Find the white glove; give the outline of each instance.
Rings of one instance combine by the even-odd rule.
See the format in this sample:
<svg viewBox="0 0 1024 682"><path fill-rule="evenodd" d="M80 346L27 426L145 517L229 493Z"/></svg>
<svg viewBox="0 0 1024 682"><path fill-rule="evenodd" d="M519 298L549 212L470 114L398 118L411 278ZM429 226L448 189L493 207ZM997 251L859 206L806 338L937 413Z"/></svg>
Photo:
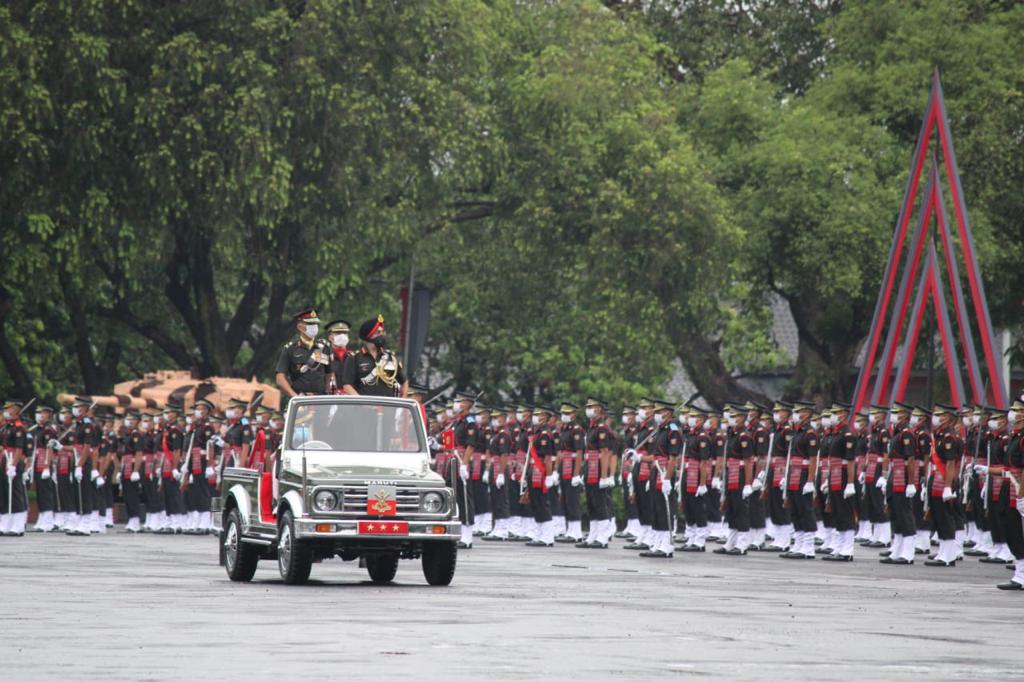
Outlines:
<svg viewBox="0 0 1024 682"><path fill-rule="evenodd" d="M927 485L923 485L923 486L920 492L920 500L923 502L927 499L928 495L928 489Z"/></svg>
<svg viewBox="0 0 1024 682"><path fill-rule="evenodd" d="M756 478L753 482L750 487L751 487L752 491L761 491L763 488L763 483L761 478Z"/></svg>
<svg viewBox="0 0 1024 682"><path fill-rule="evenodd" d="M914 484L910 484L906 486L905 494L907 498L913 498L917 493L917 489Z"/></svg>
<svg viewBox="0 0 1024 682"><path fill-rule="evenodd" d="M83 472L81 467L76 467L74 470L74 477L76 481L82 481L83 477Z"/></svg>
<svg viewBox="0 0 1024 682"><path fill-rule="evenodd" d="M866 478L866 474L862 471L858 477L858 483L863 486L865 482Z"/></svg>
<svg viewBox="0 0 1024 682"><path fill-rule="evenodd" d="M173 478L177 481L180 481L182 477L181 471L177 469L173 469L172 474Z"/></svg>
<svg viewBox="0 0 1024 682"><path fill-rule="evenodd" d="M224 447L226 443L223 438L218 435L210 439L213 444L218 447Z"/></svg>
<svg viewBox="0 0 1024 682"><path fill-rule="evenodd" d="M803 490L803 494L810 494L814 493L814 486L812 482L809 481L804 484Z"/></svg>
<svg viewBox="0 0 1024 682"><path fill-rule="evenodd" d="M849 483L844 487L843 495L844 499L852 498L856 493L855 487L853 483Z"/></svg>
<svg viewBox="0 0 1024 682"><path fill-rule="evenodd" d="M987 474L989 467L983 464L974 464L973 467L974 472L980 474Z"/></svg>
<svg viewBox="0 0 1024 682"><path fill-rule="evenodd" d="M51 477L51 472L49 468L47 468L42 471L40 476L42 480L49 480Z"/></svg>
<svg viewBox="0 0 1024 682"><path fill-rule="evenodd" d="M1016 503L1016 508L1022 517L1024 517L1024 498L1017 498Z"/></svg>
<svg viewBox="0 0 1024 682"><path fill-rule="evenodd" d="M105 483L105 478L101 476L99 476L94 481L97 488L101 488Z"/></svg>
<svg viewBox="0 0 1024 682"><path fill-rule="evenodd" d="M57 452L62 451L63 447L59 441L55 439L51 439L48 443L48 447L53 451Z"/></svg>
<svg viewBox="0 0 1024 682"><path fill-rule="evenodd" d="M663 479L660 486L662 493L668 495L671 491L672 485L671 481L667 480L668 479Z"/></svg>
<svg viewBox="0 0 1024 682"><path fill-rule="evenodd" d="M742 499L746 499L752 495L753 491L752 485L748 484L743 486L742 493Z"/></svg>
<svg viewBox="0 0 1024 682"><path fill-rule="evenodd" d="M951 500L956 498L956 496L948 485L943 489L942 496L943 502L947 502Z"/></svg>
<svg viewBox="0 0 1024 682"><path fill-rule="evenodd" d="M779 481L778 486L777 486L779 490L785 490L787 483L787 478L786 476L782 476Z"/></svg>
<svg viewBox="0 0 1024 682"><path fill-rule="evenodd" d="M100 475L98 471L94 469L92 471L91 469L90 479L91 481L95 481Z"/></svg>
<svg viewBox="0 0 1024 682"><path fill-rule="evenodd" d="M581 476L573 476L571 480L571 486L574 487L578 487L582 484L583 480Z"/></svg>
<svg viewBox="0 0 1024 682"><path fill-rule="evenodd" d="M496 475L495 481L495 485L497 489L503 488L505 483L505 478L504 474L500 473Z"/></svg>
<svg viewBox="0 0 1024 682"><path fill-rule="evenodd" d="M459 468L459 473L460 477L464 482L469 480L469 471L466 465L462 464Z"/></svg>
<svg viewBox="0 0 1024 682"><path fill-rule="evenodd" d="M488 484L490 479L489 470L485 470L482 475L482 479L481 479L484 484Z"/></svg>
<svg viewBox="0 0 1024 682"><path fill-rule="evenodd" d="M608 477L599 480L599 488L604 489L610 488L614 487L615 483L614 479L612 477Z"/></svg>
<svg viewBox="0 0 1024 682"><path fill-rule="evenodd" d="M32 471L26 470L22 475L23 482L27 485L31 483L32 477Z"/></svg>
<svg viewBox="0 0 1024 682"><path fill-rule="evenodd" d="M877 477L877 479L875 484L877 488L882 489L880 490L885 490L887 485L887 479L883 476Z"/></svg>
<svg viewBox="0 0 1024 682"><path fill-rule="evenodd" d="M707 486L705 485L699 485L696 490L696 496L700 497L705 495L707 492Z"/></svg>
<svg viewBox="0 0 1024 682"><path fill-rule="evenodd" d="M115 472L113 483L118 486L122 481L122 476L120 472Z"/></svg>
<svg viewBox="0 0 1024 682"><path fill-rule="evenodd" d="M135 471L134 470L130 476L130 482L134 483L139 482L139 481L141 477L139 473L140 472Z"/></svg>
<svg viewBox="0 0 1024 682"><path fill-rule="evenodd" d="M555 488L558 484L558 477L557 473L551 473L546 479L546 488Z"/></svg>
<svg viewBox="0 0 1024 682"><path fill-rule="evenodd" d="M207 466L205 470L205 474L206 478L210 478L214 477L216 473L212 467L208 466Z"/></svg>
<svg viewBox="0 0 1024 682"><path fill-rule="evenodd" d="M627 457L632 457L636 455L637 454L636 450L631 448L624 451L624 455Z"/></svg>
<svg viewBox="0 0 1024 682"><path fill-rule="evenodd" d="M713 477L711 481L711 488L715 490L722 490L722 484L721 479L717 477Z"/></svg>

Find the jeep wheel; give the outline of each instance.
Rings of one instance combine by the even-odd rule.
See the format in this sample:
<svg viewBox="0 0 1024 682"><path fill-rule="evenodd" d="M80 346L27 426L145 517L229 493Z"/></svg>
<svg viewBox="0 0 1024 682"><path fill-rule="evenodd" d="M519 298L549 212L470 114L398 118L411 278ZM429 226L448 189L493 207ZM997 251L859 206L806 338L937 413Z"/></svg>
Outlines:
<svg viewBox="0 0 1024 682"><path fill-rule="evenodd" d="M229 514L224 532L223 549L226 571L230 580L240 582L247 582L252 579L257 567L259 556L258 548L242 542L242 528L240 516L237 509L232 509Z"/></svg>
<svg viewBox="0 0 1024 682"><path fill-rule="evenodd" d="M300 541L295 538L293 517L291 511L285 511L281 518L278 533L278 545L277 549L279 573L286 584L296 585L305 583L309 577L312 565L312 553L311 548L307 543Z"/></svg>
<svg viewBox="0 0 1024 682"><path fill-rule="evenodd" d="M424 575L428 583L433 586L446 586L450 584L454 576L457 559L457 548L455 542L427 542L423 544L422 559L422 567Z"/></svg>
<svg viewBox="0 0 1024 682"><path fill-rule="evenodd" d="M396 574L399 560L398 554L384 554L382 555L376 555L366 556L365 561L369 576L374 584L386 584L392 582Z"/></svg>

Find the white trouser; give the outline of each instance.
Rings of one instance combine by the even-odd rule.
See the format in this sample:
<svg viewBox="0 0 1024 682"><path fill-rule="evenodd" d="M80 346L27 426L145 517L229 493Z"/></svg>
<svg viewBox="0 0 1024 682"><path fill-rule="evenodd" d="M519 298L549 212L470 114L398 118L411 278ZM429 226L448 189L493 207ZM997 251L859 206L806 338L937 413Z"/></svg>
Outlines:
<svg viewBox="0 0 1024 682"><path fill-rule="evenodd" d="M538 539L546 544L552 544L554 541L556 530L556 521L549 521L540 524Z"/></svg>
<svg viewBox="0 0 1024 682"><path fill-rule="evenodd" d="M55 518L55 513L51 511L45 511L39 513L35 526L36 530L48 531L52 530L56 525Z"/></svg>
<svg viewBox="0 0 1024 682"><path fill-rule="evenodd" d="M774 544L784 550L788 549L792 541L793 533L793 528L792 524L775 526L775 532L773 540Z"/></svg>
<svg viewBox="0 0 1024 682"><path fill-rule="evenodd" d="M471 545L473 541L473 527L468 525L463 525L461 530L461 534L460 539L463 544L467 545Z"/></svg>
<svg viewBox="0 0 1024 682"><path fill-rule="evenodd" d="M925 551L929 551L931 546L930 541L931 532L927 530L917 530L916 543L917 548Z"/></svg>
<svg viewBox="0 0 1024 682"><path fill-rule="evenodd" d="M1024 559L1016 560L1014 573L1010 580L1021 585L1024 585Z"/></svg>
<svg viewBox="0 0 1024 682"><path fill-rule="evenodd" d="M853 556L855 543L855 531L850 530L846 531L836 531L834 534L836 538L836 545L835 553L842 556Z"/></svg>
<svg viewBox="0 0 1024 682"><path fill-rule="evenodd" d="M741 532L730 529L728 533L727 539L724 547L729 550L736 549L744 551L749 547L749 532Z"/></svg>
<svg viewBox="0 0 1024 682"><path fill-rule="evenodd" d="M641 531L641 526L638 518L628 520L626 525L625 532L635 537L638 537Z"/></svg>
<svg viewBox="0 0 1024 682"><path fill-rule="evenodd" d="M871 540L875 542L880 542L887 545L892 542L891 523L886 522L873 525Z"/></svg>
<svg viewBox="0 0 1024 682"><path fill-rule="evenodd" d="M936 560L952 563L956 561L959 553L958 548L958 543L954 540L939 540L939 549L936 555Z"/></svg>

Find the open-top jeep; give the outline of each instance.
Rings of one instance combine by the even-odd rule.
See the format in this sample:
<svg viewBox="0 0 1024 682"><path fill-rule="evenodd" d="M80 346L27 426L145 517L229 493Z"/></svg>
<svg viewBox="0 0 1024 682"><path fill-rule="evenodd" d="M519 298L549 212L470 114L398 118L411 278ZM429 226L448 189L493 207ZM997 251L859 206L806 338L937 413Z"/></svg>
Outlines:
<svg viewBox="0 0 1024 682"><path fill-rule="evenodd" d="M453 492L430 467L426 429L418 403L408 399L354 396L313 396L292 398L287 411L281 448L263 470L229 467L224 470L218 508L221 518L222 561L232 581L250 581L260 559L276 559L284 582L297 585L307 581L313 563L337 556L346 561L362 560L373 583L388 583L395 577L399 559L421 559L424 576L430 585L449 585L454 575L460 526Z"/></svg>

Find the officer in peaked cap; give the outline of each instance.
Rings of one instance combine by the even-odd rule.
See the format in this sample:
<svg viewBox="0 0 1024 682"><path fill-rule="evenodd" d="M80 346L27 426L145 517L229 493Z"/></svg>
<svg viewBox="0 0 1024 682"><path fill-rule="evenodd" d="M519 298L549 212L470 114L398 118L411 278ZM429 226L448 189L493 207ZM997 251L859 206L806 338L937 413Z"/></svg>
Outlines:
<svg viewBox="0 0 1024 682"><path fill-rule="evenodd" d="M327 389L326 374L332 355L327 343L318 339L320 321L316 309L306 309L294 315L298 337L285 345L280 352L276 368L276 383L286 396L323 394Z"/></svg>
<svg viewBox="0 0 1024 682"><path fill-rule="evenodd" d="M376 319L367 320L360 326L359 333L362 346L345 365L342 381L342 390L350 395L407 396L408 384L404 369L398 356L387 347L387 337L383 315L379 315Z"/></svg>

